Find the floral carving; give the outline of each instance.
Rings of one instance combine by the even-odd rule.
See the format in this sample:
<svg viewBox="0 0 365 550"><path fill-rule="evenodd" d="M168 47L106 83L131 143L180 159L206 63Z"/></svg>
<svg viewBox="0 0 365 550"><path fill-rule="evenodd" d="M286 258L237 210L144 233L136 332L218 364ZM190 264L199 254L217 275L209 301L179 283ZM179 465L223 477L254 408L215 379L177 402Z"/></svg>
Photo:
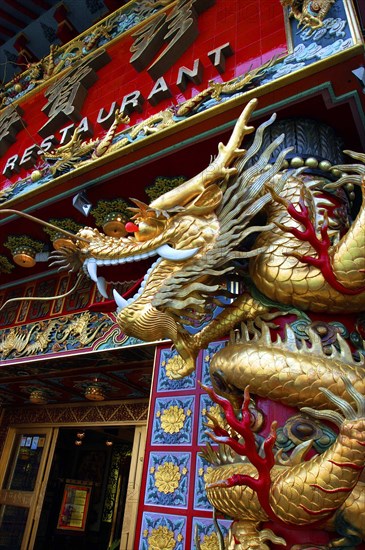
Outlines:
<svg viewBox="0 0 365 550"><path fill-rule="evenodd" d="M174 533L164 526L160 526L156 529L153 529L150 536L148 538L148 550L172 550L176 547L176 542L174 537Z"/></svg>
<svg viewBox="0 0 365 550"><path fill-rule="evenodd" d="M185 413L183 409L176 406L172 406L169 408L164 410L161 414L160 420L161 422L161 426L164 432L172 434L177 433L181 430L184 424L186 417Z"/></svg>
<svg viewBox="0 0 365 550"><path fill-rule="evenodd" d="M213 533L209 535L206 535L200 545L200 549L203 550L219 550L219 542L216 533Z"/></svg>
<svg viewBox="0 0 365 550"><path fill-rule="evenodd" d="M159 492L167 494L172 493L178 488L180 479L181 479L181 474L178 466L177 466L171 462L166 462L158 467L155 474L155 485Z"/></svg>
<svg viewBox="0 0 365 550"><path fill-rule="evenodd" d="M167 379L168 378L172 380L177 379L181 378L181 372L185 365L184 361L183 360L180 355L175 355L168 360L165 366Z"/></svg>

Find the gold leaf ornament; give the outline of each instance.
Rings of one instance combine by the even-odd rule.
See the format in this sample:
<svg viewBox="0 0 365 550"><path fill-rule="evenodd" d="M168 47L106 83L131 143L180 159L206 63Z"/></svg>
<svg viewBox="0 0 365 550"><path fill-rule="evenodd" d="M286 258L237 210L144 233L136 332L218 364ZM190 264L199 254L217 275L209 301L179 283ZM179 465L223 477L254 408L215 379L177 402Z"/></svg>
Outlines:
<svg viewBox="0 0 365 550"><path fill-rule="evenodd" d="M176 545L176 541L174 537L174 533L165 526L160 526L157 528L152 530L151 534L148 538L148 550L173 550Z"/></svg>
<svg viewBox="0 0 365 550"><path fill-rule="evenodd" d="M166 494L172 493L178 488L180 479L181 479L181 474L178 466L177 466L171 462L167 462L157 467L155 475L155 485L158 491L158 492Z"/></svg>
<svg viewBox="0 0 365 550"><path fill-rule="evenodd" d="M162 430L166 433L174 434L179 432L183 427L186 417L185 413L183 409L176 406L172 406L164 410L161 414L160 419Z"/></svg>
<svg viewBox="0 0 365 550"><path fill-rule="evenodd" d="M206 535L200 545L200 549L203 550L220 550L219 542L216 533L213 533L209 535Z"/></svg>
<svg viewBox="0 0 365 550"><path fill-rule="evenodd" d="M165 367L167 379L168 378L172 380L176 379L180 379L182 377L181 373L185 369L186 365L185 362L180 355L175 355L168 360Z"/></svg>

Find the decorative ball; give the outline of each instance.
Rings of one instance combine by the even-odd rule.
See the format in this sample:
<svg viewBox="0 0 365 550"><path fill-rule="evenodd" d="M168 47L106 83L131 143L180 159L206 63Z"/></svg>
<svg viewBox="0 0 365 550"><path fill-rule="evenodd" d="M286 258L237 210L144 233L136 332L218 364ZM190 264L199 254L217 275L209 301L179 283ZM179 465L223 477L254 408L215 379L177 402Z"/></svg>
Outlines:
<svg viewBox="0 0 365 550"><path fill-rule="evenodd" d="M332 175L336 177L340 177L341 175L341 171L339 169L335 168L334 167L331 171Z"/></svg>
<svg viewBox="0 0 365 550"><path fill-rule="evenodd" d="M318 166L318 161L317 159L313 157L310 157L306 159L305 164L307 166L310 168L317 168Z"/></svg>
<svg viewBox="0 0 365 550"><path fill-rule="evenodd" d="M34 170L31 174L31 176L30 177L32 182L35 182L41 179L43 175L42 171L40 170Z"/></svg>
<svg viewBox="0 0 365 550"><path fill-rule="evenodd" d="M324 171L329 171L331 168L331 163L329 161L325 160L319 163L319 168Z"/></svg>
<svg viewBox="0 0 365 550"><path fill-rule="evenodd" d="M300 157L295 157L291 159L291 163L290 163L292 168L299 168L303 166L304 164L304 160Z"/></svg>

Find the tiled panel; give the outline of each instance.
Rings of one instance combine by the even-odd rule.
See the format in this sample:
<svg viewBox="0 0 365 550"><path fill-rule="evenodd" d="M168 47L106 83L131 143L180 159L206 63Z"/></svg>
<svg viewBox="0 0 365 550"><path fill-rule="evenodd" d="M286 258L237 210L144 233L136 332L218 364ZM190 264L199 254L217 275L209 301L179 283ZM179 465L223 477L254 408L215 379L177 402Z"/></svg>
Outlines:
<svg viewBox="0 0 365 550"><path fill-rule="evenodd" d="M206 472L209 465L202 457L198 456L196 464L195 482L194 491L194 510L200 510L211 511L212 507L208 500L206 496L205 489L205 485L204 476Z"/></svg>
<svg viewBox="0 0 365 550"><path fill-rule="evenodd" d="M174 377L181 366L180 360L175 351L165 344L157 351L150 407L149 427L142 490L143 505L137 529L140 534L138 550L153 548L158 539L161 548L179 548L186 550L194 547L194 530L197 523L200 540L206 544L213 544L215 535L212 520L212 508L205 495L204 482L204 474L210 465L198 455L208 438L202 436L204 429L203 422L208 420L204 413L215 406L197 381L203 380L209 382L208 370L210 361L215 352L224 346L224 341L210 345L207 349L200 353L196 363L196 371L189 376L180 380ZM227 533L227 526L223 532Z"/></svg>
<svg viewBox="0 0 365 550"><path fill-rule="evenodd" d="M187 397L183 396L179 398L164 397L156 399L153 422L152 438L151 443L154 445L192 445L192 428L194 420L193 409L194 411L194 402L195 398L190 396Z"/></svg>
<svg viewBox="0 0 365 550"><path fill-rule="evenodd" d="M195 517L193 519L193 532L195 533L197 529L197 536L202 548L210 549L214 549L219 548L217 534L214 527L212 519L208 519ZM224 520L220 520L218 523L223 538L226 542L227 535L230 523L230 521ZM195 542L194 544L193 542L190 548L192 550L196 550Z"/></svg>
<svg viewBox="0 0 365 550"><path fill-rule="evenodd" d="M185 550L186 530L187 517L170 515L164 514L162 518L160 514L149 513L145 512L143 516L140 538L139 550L163 549L166 550Z"/></svg>
<svg viewBox="0 0 365 550"><path fill-rule="evenodd" d="M203 351L202 358L202 381L204 385L210 385L209 369L210 363L215 353L224 347L226 344L225 340L221 342L214 342L208 345L207 349Z"/></svg>
<svg viewBox="0 0 365 550"><path fill-rule="evenodd" d="M161 356L157 390L159 392L171 392L189 389L195 389L196 385L196 373L194 372L190 375L184 378L180 379L175 378L178 374L181 367L181 359L177 352L168 348L161 351Z"/></svg>
<svg viewBox="0 0 365 550"><path fill-rule="evenodd" d="M188 498L188 487L191 463L191 453L169 453L163 452L157 453L151 452L149 457L148 466L148 474L146 486L145 500L145 504L163 506L177 508L187 508Z"/></svg>

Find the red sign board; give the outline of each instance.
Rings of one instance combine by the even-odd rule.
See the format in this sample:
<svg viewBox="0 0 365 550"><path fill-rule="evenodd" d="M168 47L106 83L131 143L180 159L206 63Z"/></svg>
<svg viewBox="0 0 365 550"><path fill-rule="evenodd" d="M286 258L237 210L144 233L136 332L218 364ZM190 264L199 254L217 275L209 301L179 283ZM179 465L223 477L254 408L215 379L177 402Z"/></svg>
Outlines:
<svg viewBox="0 0 365 550"><path fill-rule="evenodd" d="M90 63L99 54L100 62L94 64L92 79L84 74L77 102L78 116L66 115L50 122L52 115L51 92L58 83L52 82L50 87L26 96L19 106L22 113L23 126L17 126L13 132L13 143L9 142L0 160L1 188L30 173L41 159L37 156L38 146L48 151L52 147L63 145L69 140L75 127L80 124L82 139L93 139L106 133L102 120L108 117L111 124L113 117L113 108L118 107L130 116L130 127L135 124L166 108L180 104L207 88L210 80L227 82L287 51L283 11L279 1L265 0L193 0L197 8L193 14L194 22L194 36L188 30L175 49L171 46L175 36L168 38L162 32L160 42L156 41L146 54L137 55L143 46L144 34L155 21L158 30L158 18L164 18L168 36L169 22L174 19L173 8L158 13L144 24L130 30L115 41L104 46L105 54L97 53L89 58ZM191 12L178 22L178 28L185 28ZM160 57L168 59L154 70L152 66ZM88 57L81 63L88 66ZM121 123L117 131L125 129Z"/></svg>

